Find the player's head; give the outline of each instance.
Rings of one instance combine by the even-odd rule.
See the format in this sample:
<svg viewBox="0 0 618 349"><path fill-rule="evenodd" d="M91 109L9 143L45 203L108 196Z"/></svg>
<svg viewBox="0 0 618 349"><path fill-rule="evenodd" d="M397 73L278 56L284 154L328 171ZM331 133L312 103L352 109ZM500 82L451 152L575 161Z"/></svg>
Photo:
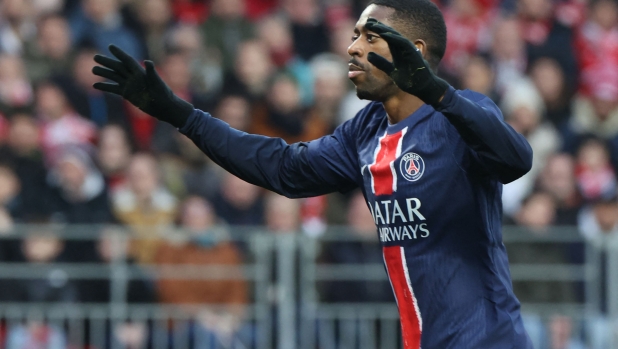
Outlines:
<svg viewBox="0 0 618 349"><path fill-rule="evenodd" d="M373 18L387 25L392 27L416 45L430 65L435 70L443 56L446 48L446 27L443 16L437 6L428 0L373 0L362 13L354 29L353 43L349 46L348 51L351 57L351 70L361 68L362 72L352 74L351 79L355 84L359 98L373 100L382 101L400 91L390 77L367 61L367 54L372 51L390 60L392 57L387 43L375 34L366 30L364 26L368 18Z"/></svg>

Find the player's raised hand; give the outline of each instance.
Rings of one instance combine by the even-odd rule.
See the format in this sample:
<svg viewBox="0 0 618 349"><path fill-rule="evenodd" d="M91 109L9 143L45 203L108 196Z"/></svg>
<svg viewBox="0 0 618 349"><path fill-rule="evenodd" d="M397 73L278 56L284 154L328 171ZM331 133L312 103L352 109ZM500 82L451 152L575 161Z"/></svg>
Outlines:
<svg viewBox="0 0 618 349"><path fill-rule="evenodd" d="M435 75L421 53L412 42L390 27L370 17L365 24L366 29L379 35L389 46L390 51L393 58L392 62L374 52L370 52L367 57L368 61L375 66L389 75L400 89L408 93L416 96L427 104L433 105L438 103L446 91L449 85L448 83Z"/></svg>
<svg viewBox="0 0 618 349"><path fill-rule="evenodd" d="M93 60L102 66L95 66L92 70L93 74L103 77L113 82L97 82L92 86L99 90L119 95L146 113L158 119L169 123L178 128L182 127L194 109L192 105L176 96L160 77L155 70L153 61L145 60L145 69L132 57L115 45L110 45L109 50L118 60L102 55L95 55Z"/></svg>

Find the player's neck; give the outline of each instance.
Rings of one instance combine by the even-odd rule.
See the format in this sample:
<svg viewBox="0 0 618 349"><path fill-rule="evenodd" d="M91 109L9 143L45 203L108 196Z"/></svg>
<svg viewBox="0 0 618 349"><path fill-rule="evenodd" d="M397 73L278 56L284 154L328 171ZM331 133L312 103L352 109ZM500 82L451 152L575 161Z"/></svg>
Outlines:
<svg viewBox="0 0 618 349"><path fill-rule="evenodd" d="M424 104L421 100L414 96L404 92L400 91L399 93L389 98L383 102L384 107L386 111L388 119L391 124L395 124L403 120L409 116L417 110Z"/></svg>

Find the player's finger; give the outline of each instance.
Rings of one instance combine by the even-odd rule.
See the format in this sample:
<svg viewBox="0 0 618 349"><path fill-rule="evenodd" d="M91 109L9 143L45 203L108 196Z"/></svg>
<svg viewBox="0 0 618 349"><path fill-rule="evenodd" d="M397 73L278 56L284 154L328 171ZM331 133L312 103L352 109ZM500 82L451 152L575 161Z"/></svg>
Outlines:
<svg viewBox="0 0 618 349"><path fill-rule="evenodd" d="M117 84L102 82L98 82L94 84L93 85L94 88L104 92L107 92L119 95L121 95L121 89L119 85Z"/></svg>
<svg viewBox="0 0 618 349"><path fill-rule="evenodd" d="M395 69L393 64L390 62L385 58L373 52L369 52L367 57L368 61L379 69L385 72L386 74L390 75L393 71Z"/></svg>
<svg viewBox="0 0 618 349"><path fill-rule="evenodd" d="M116 72L120 75L126 77L128 76L128 71L122 62L116 60L105 56L98 54L94 56L94 61L99 64Z"/></svg>
<svg viewBox="0 0 618 349"><path fill-rule="evenodd" d="M117 83L121 83L125 81L126 79L118 74L114 71L100 66L96 66L92 68L92 73L98 76L100 76L113 81Z"/></svg>
<svg viewBox="0 0 618 349"><path fill-rule="evenodd" d="M109 50L114 56L120 60L129 71L143 71L139 63L132 57L124 51L115 45L109 45Z"/></svg>
<svg viewBox="0 0 618 349"><path fill-rule="evenodd" d="M382 34L389 33L397 35L401 35L401 34L391 27L388 26L372 18L369 18L366 23L365 26L366 29L375 33L381 36Z"/></svg>

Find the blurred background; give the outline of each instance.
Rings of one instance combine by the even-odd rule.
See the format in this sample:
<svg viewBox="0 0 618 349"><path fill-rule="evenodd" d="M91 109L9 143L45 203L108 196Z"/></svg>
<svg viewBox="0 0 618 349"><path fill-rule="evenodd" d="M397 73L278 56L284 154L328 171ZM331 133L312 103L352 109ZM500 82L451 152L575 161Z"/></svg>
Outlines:
<svg viewBox="0 0 618 349"><path fill-rule="evenodd" d="M307 141L329 133L367 104L357 99L347 76L347 50L355 21L367 3L362 0L0 0L0 347L9 349L118 348L305 348L360 349L401 347L397 311L384 268L373 221L359 191L293 201L245 183L216 167L185 137L114 96L101 94L90 86L100 79L90 73L95 53L107 53L107 44L114 43L139 59L154 59L160 74L176 94L240 130L284 138L287 142ZM531 173L504 187L504 239L508 249L515 291L522 303L526 326L537 349L618 349L618 209L616 172L618 168L618 6L615 0L439 0L448 28L448 47L439 73L457 88L474 90L490 96L502 108L506 121L527 138L535 152Z"/></svg>

